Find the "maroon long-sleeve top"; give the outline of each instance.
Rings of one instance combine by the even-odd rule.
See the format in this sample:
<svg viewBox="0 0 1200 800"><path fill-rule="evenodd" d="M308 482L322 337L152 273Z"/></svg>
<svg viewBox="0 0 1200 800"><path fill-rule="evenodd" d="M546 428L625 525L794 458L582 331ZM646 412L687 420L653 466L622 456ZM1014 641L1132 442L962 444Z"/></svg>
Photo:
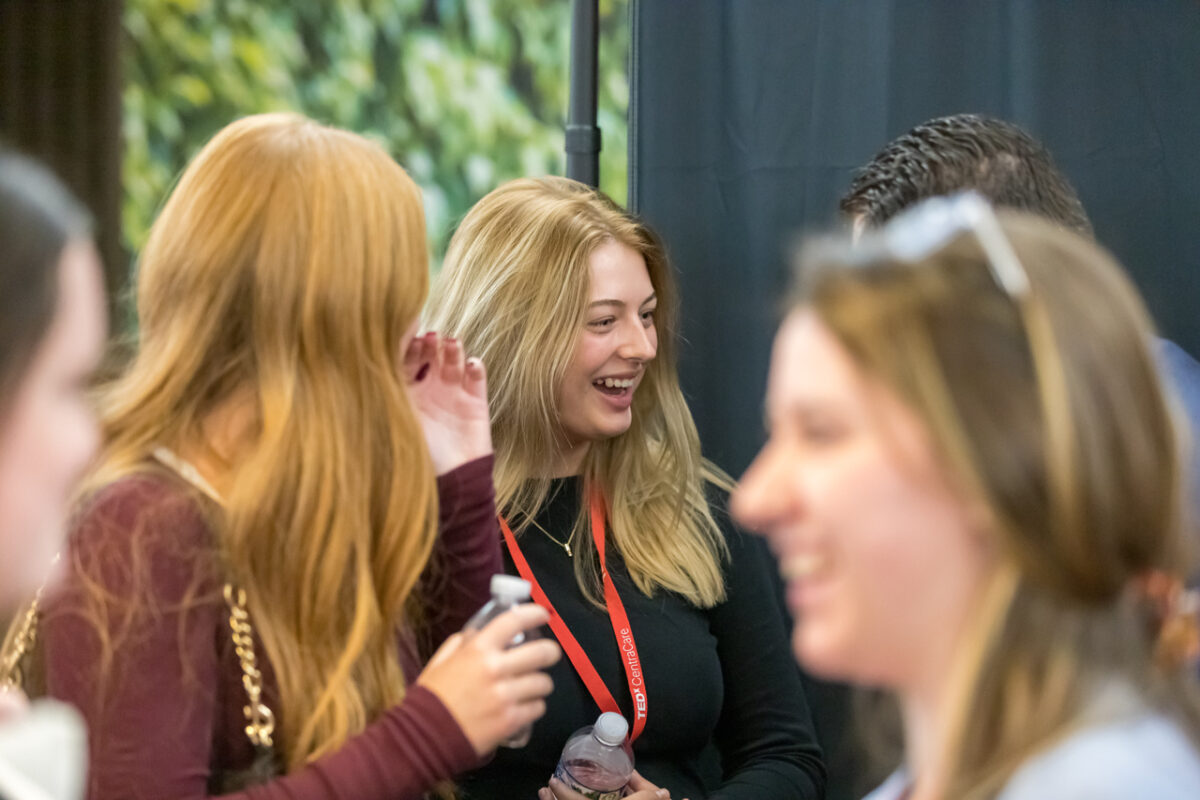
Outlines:
<svg viewBox="0 0 1200 800"><path fill-rule="evenodd" d="M122 479L98 493L72 529L73 568L46 603L42 626L49 693L77 705L89 723L90 800L137 798L188 800L209 796L210 775L249 768L255 755L244 729L242 670L230 640L229 612L221 593L226 578L218 567L214 535L192 492L174 475L149 473ZM406 697L335 751L290 774L228 796L246 800L311 800L322 799L401 800L420 797L436 784L478 764L478 758L453 716L433 692L410 684ZM489 598L489 577L502 569L492 483L492 458L473 461L439 478L440 533L433 563L438 567L426 582L430 644L435 646L455 631ZM100 626L116 645L111 664L99 665L103 651L96 621L89 617L85 582L97 582L114 600ZM282 718L274 672L260 641L257 650L267 704ZM410 683L422 667L412 635L398 636L402 664ZM148 600L152 612L139 614L126 630L120 598Z"/></svg>

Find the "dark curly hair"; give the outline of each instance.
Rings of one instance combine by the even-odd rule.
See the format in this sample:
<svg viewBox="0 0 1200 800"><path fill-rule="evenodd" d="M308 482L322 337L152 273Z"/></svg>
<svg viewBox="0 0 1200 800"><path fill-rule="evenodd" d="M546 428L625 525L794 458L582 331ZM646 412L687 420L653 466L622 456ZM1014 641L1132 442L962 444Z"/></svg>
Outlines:
<svg viewBox="0 0 1200 800"><path fill-rule="evenodd" d="M1093 229L1076 192L1042 145L1018 126L1001 120L973 114L959 114L926 121L886 145L866 166L859 170L839 205L842 212L852 218L862 218L870 228L882 224L905 208L925 198L971 189L983 194L994 206L1016 209L1042 216L1069 230L1091 237Z"/></svg>

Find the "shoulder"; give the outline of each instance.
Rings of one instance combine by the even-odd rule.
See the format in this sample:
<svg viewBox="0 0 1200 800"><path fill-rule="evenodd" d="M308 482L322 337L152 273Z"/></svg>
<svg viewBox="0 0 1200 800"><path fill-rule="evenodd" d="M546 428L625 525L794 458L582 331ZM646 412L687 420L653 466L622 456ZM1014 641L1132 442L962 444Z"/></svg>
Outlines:
<svg viewBox="0 0 1200 800"><path fill-rule="evenodd" d="M168 590L169 594L195 588L215 573L217 545L204 508L192 492L173 477L153 472L147 472L124 477L100 489L83 502L72 521L69 543L74 568L110 588L148 583Z"/></svg>
<svg viewBox="0 0 1200 800"><path fill-rule="evenodd" d="M73 544L87 545L90 540L111 537L126 538L132 530L144 531L150 534L170 532L170 538L198 545L207 537L209 526L202 507L192 493L171 477L151 472L145 472L125 477L103 487L84 501L73 519L72 530Z"/></svg>
<svg viewBox="0 0 1200 800"><path fill-rule="evenodd" d="M1028 800L1050 797L1060 800L1132 800L1149 796L1160 800L1194 800L1200 796L1200 755L1182 730L1171 720L1160 714L1147 713L1132 718L1096 725L1078 731L1022 767L1008 783L997 800Z"/></svg>

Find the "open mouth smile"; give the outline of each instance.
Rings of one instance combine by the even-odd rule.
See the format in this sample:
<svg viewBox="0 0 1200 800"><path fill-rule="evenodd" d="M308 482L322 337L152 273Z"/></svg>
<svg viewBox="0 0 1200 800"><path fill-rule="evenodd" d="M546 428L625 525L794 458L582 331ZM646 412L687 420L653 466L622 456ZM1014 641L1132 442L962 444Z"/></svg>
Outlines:
<svg viewBox="0 0 1200 800"><path fill-rule="evenodd" d="M635 378L615 378L609 377L598 379L592 382L592 385L604 394L615 397L620 397L632 392L633 388L637 382Z"/></svg>

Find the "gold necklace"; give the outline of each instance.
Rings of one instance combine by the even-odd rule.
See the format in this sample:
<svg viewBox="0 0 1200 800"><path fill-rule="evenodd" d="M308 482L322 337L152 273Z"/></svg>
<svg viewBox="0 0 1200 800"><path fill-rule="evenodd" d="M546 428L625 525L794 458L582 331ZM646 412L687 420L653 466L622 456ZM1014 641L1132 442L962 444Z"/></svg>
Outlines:
<svg viewBox="0 0 1200 800"><path fill-rule="evenodd" d="M552 535L534 519L529 516L528 521L550 540L562 548L563 548L566 554L569 558L573 557L573 551L571 545L574 536L575 530L573 529L570 535L565 542L556 538Z"/></svg>

